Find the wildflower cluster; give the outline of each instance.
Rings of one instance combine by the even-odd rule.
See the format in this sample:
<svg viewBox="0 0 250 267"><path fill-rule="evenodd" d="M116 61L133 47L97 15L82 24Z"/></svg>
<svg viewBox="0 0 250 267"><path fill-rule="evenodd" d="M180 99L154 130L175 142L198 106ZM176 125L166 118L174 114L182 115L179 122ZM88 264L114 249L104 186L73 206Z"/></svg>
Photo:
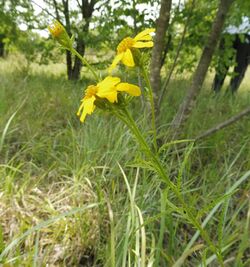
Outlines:
<svg viewBox="0 0 250 267"><path fill-rule="evenodd" d="M56 21L48 28L53 37L65 48L78 57L89 68L96 80L96 84L88 86L82 99L80 107L77 113L83 123L86 116L92 114L96 107L110 110L118 118L123 121L133 134L141 150L150 162L150 171L152 167L165 184L167 192L169 188L175 195L179 202L180 208L174 205L167 199L165 203L171 203L171 211L173 206L176 211L186 218L197 230L201 235L217 258L219 263L224 266L221 254L221 250L216 247L205 230L199 219L194 216L193 211L187 204L182 192L180 191L181 183L179 178L177 184L172 181L167 173L161 159L159 157L159 152L157 140L157 135L154 110L154 102L152 90L146 69L145 69L141 55L138 49L142 48L153 47L153 42L151 34L155 29L147 29L136 35L134 38L128 37L122 40L117 47L117 53L110 67L108 69L109 75L101 81L93 68L73 47L73 42L62 25ZM131 115L126 108L126 103L121 93L127 93L132 96L140 96L141 92L140 88L136 85L122 82L120 78L112 76L112 71L120 62L129 67L133 67L138 66L148 89L148 96L150 101L151 111L152 132L153 138L146 139L138 127ZM153 140L149 145L148 140ZM168 143L162 147L172 144Z"/></svg>
<svg viewBox="0 0 250 267"><path fill-rule="evenodd" d="M120 62L129 67L133 67L137 66L135 56L138 49L142 48L153 47L153 42L152 37L150 34L156 30L152 29L147 29L136 35L135 38L127 37L121 41L117 47L117 54L114 59L111 65L108 69L110 75L98 82L94 85L89 85L86 90L79 109L77 114L80 118L80 122L84 122L87 114L90 115L95 110L97 101L107 101L112 104L117 103L119 104L118 97L119 92L125 92L132 96L140 96L141 92L140 88L136 85L128 83L121 82L121 79L117 77L113 77L111 73ZM56 20L52 25L48 27L51 34L63 47L69 50L80 58L90 70L94 75L96 79L98 76L90 65L86 61L86 60L79 55L74 49L72 43L72 38L69 37L64 27Z"/></svg>
<svg viewBox="0 0 250 267"><path fill-rule="evenodd" d="M103 98L107 99L110 103L113 103L118 101L117 94L118 96L118 92L126 92L133 96L138 96L142 93L141 92L139 87L135 85L127 83L122 83L120 82L120 78L116 77L109 76L104 79L104 80L100 82L96 85L91 85L87 87L84 98L82 99L82 103L78 111L77 115L80 116L80 121L82 122L84 121L87 114L91 114L94 110L96 106L94 105L95 101L99 98Z"/></svg>

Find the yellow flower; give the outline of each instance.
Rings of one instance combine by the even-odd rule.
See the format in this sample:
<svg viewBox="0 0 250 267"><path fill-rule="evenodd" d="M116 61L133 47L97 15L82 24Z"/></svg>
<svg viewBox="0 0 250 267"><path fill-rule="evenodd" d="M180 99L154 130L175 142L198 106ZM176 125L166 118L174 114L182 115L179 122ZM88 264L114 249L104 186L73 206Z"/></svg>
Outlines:
<svg viewBox="0 0 250 267"><path fill-rule="evenodd" d="M72 47L72 41L69 36L67 32L63 26L59 21L55 20L52 24L48 26L48 29L52 36L64 47L70 50Z"/></svg>
<svg viewBox="0 0 250 267"><path fill-rule="evenodd" d="M78 116L80 116L80 121L83 123L87 114L92 114L96 107L94 103L98 98L102 98L106 99L110 102L112 103L117 102L117 96L118 92L122 92L123 91L128 93L133 96L138 96L142 93L141 92L139 87L135 85L127 83L122 83L120 82L120 78L116 77L108 76L107 77L96 85L92 85L88 86L85 92L85 95L81 102L82 102L79 109L77 113Z"/></svg>
<svg viewBox="0 0 250 267"><path fill-rule="evenodd" d="M109 68L109 72L111 72L121 60L124 65L131 67L135 67L135 64L133 56L133 49L138 48L154 47L153 46L152 36L149 34L155 31L152 27L141 32L134 37L135 38L128 37L122 40L119 44L117 48L117 54Z"/></svg>
<svg viewBox="0 0 250 267"><path fill-rule="evenodd" d="M48 30L49 30L52 36L56 38L56 37L60 36L60 34L64 31L64 27L57 21L56 20L53 22L54 23L48 26Z"/></svg>

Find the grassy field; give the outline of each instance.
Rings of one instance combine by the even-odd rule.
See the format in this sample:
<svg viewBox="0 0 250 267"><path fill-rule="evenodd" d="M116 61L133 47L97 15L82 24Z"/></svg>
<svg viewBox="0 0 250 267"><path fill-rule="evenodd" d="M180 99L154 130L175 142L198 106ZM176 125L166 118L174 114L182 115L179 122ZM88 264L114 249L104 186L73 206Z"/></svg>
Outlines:
<svg viewBox="0 0 250 267"><path fill-rule="evenodd" d="M121 267L134 266L219 266L215 256L196 230L169 202L179 205L175 195L165 187L159 178L148 166L128 129L109 114L97 112L87 119L86 123L81 125L76 115L83 89L90 81L83 79L76 83L67 81L63 72L65 67L57 64L46 67L34 66L29 75L22 70L21 62L11 59L0 61L0 251L0 265L7 266L113 266ZM249 234L250 212L249 178L250 174L250 119L246 118L197 143L191 150L189 145L181 154L177 154L173 149L165 151L162 156L166 172L173 182L180 178L182 182L182 193L187 204L201 223L212 241L219 248L226 266L250 266ZM202 94L182 135L185 139L192 138L244 109L250 102L250 79L245 79L236 98L214 97L210 91L211 77L208 77ZM165 136L172 117L175 113L189 83L188 78L176 77L170 85L162 109L160 135ZM130 108L143 131L148 132L149 126L146 117L147 112L138 97Z"/></svg>

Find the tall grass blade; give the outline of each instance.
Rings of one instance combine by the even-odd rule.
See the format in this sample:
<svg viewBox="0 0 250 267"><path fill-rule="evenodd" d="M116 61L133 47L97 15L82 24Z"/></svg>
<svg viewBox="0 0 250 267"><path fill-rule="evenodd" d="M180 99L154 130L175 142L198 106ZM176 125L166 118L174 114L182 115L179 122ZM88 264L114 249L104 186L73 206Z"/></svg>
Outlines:
<svg viewBox="0 0 250 267"><path fill-rule="evenodd" d="M250 175L250 171L247 172L229 188L225 194L225 195L229 195L230 194L238 188ZM224 201L225 200L221 200L210 212L205 219L202 224L203 229L207 224L213 217L213 216L219 208ZM200 232L198 229L186 247L183 253L186 253L193 245L195 241L196 241L200 234Z"/></svg>
<svg viewBox="0 0 250 267"><path fill-rule="evenodd" d="M144 223L143 217L141 212L137 205L136 207L138 215L139 223L140 227L141 241L141 255L140 266L142 267L146 267L146 233Z"/></svg>
<svg viewBox="0 0 250 267"><path fill-rule="evenodd" d="M11 115L6 124L3 130L0 140L0 152L2 151L5 139L10 125L12 121L16 115L19 110L21 109L25 102L26 102L27 98L25 99L24 99L22 103L19 106L15 112Z"/></svg>
<svg viewBox="0 0 250 267"><path fill-rule="evenodd" d="M110 220L110 253L111 263L111 267L115 267L115 261L116 263L115 254L115 246L116 248L115 241L115 234L114 219L113 212L111 206L109 202L107 202L108 207L108 211Z"/></svg>
<svg viewBox="0 0 250 267"><path fill-rule="evenodd" d="M39 230L36 235L36 239L35 244L34 252L33 267L37 267L38 266L37 262L38 264L39 252L39 236L40 238Z"/></svg>
<svg viewBox="0 0 250 267"><path fill-rule="evenodd" d="M15 111L8 120L5 126L0 139L0 152L1 152L3 148L4 142L5 139L10 125L15 116L16 116L17 112L18 111Z"/></svg>
<svg viewBox="0 0 250 267"><path fill-rule="evenodd" d="M164 190L161 194L161 214L160 227L160 231L156 248L155 266L159 266L160 258L160 254L162 249L163 241L166 225L166 216L168 215L166 212L167 202L168 190Z"/></svg>
<svg viewBox="0 0 250 267"><path fill-rule="evenodd" d="M243 255L246 249L249 249L250 245L249 243L250 241L250 233L249 229L250 221L250 200L249 202L247 215L246 222L243 233L242 234L241 241L236 259L234 266L236 267L241 266L243 266L243 262L242 261Z"/></svg>
<svg viewBox="0 0 250 267"><path fill-rule="evenodd" d="M186 258L192 254L192 253L197 251L198 250L202 249L205 246L202 244L198 244L196 245L181 255L181 257L176 261L172 267L179 267L183 266L183 264Z"/></svg>
<svg viewBox="0 0 250 267"><path fill-rule="evenodd" d="M217 259L217 256L214 254L212 255L207 259L206 259L204 263L198 265L197 267L202 267L207 266L215 260ZM233 241L232 243L231 243L228 245L222 248L221 251L222 252L226 251L227 249L231 247L234 243Z"/></svg>

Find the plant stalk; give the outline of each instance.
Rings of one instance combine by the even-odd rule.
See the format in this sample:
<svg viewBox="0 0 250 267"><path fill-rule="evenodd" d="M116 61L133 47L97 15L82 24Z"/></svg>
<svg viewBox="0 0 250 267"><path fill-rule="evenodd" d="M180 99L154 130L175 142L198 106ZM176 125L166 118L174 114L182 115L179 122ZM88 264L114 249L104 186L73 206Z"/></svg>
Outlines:
<svg viewBox="0 0 250 267"><path fill-rule="evenodd" d="M178 190L177 186L170 180L165 171L159 158L150 148L150 147L140 131L131 115L126 108L122 109L124 116L115 110L114 111L115 115L125 123L134 135L139 143L143 151L148 157L152 162L154 164L155 170L167 185L171 189L172 189L174 193L178 199L188 220L199 230L201 235L210 247L210 248L216 255L219 262L222 267L224 266L223 259L219 251L210 239L207 233L202 227L198 220L196 219L191 210L186 203L182 195Z"/></svg>
<svg viewBox="0 0 250 267"><path fill-rule="evenodd" d="M150 81L148 75L148 74L143 65L144 64L140 64L140 66L141 72L146 83L146 85L148 89L149 93L149 97L151 109L151 125L153 133L153 143L155 152L157 152L158 151L157 140L156 120L155 113L155 106L154 101L153 92Z"/></svg>
<svg viewBox="0 0 250 267"><path fill-rule="evenodd" d="M73 54L79 58L83 64L83 65L87 65L86 66L91 72L95 78L96 81L100 81L100 80L97 74L94 69L83 56L82 56L73 48L70 50L72 54Z"/></svg>

